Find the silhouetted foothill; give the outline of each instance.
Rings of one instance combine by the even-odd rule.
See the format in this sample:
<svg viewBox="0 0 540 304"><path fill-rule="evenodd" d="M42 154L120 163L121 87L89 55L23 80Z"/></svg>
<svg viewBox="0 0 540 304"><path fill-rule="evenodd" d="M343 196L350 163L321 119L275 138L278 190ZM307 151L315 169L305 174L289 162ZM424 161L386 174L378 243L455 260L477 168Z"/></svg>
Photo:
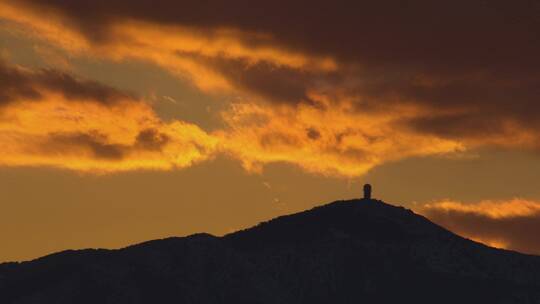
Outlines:
<svg viewBox="0 0 540 304"><path fill-rule="evenodd" d="M540 257L492 248L460 237L401 207L392 206L382 202L375 204L360 204L361 200L340 201L295 214L279 217L251 228L220 237L203 234L152 241L117 250L87 250L62 252L28 262L0 264L0 303L78 304L113 303L262 303L430 303L447 304L464 303L540 303Z"/></svg>

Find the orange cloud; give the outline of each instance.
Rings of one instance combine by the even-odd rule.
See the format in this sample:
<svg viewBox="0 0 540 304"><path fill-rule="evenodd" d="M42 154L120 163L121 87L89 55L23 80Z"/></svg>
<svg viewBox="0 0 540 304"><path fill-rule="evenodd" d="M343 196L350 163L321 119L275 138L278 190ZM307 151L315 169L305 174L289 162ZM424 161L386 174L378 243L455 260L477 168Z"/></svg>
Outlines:
<svg viewBox="0 0 540 304"><path fill-rule="evenodd" d="M469 213L488 217L494 219L498 219L530 216L540 212L540 203L535 201L531 201L520 199L513 199L508 201L495 201L487 200L472 204L468 204L448 200L431 203L424 205L423 208L427 210L437 210L448 213L452 212Z"/></svg>
<svg viewBox="0 0 540 304"><path fill-rule="evenodd" d="M112 172L143 169L167 170L186 167L214 156L218 153L226 153L240 160L248 170L260 170L266 163L287 162L314 173L341 176L359 176L380 163L410 156L446 153L462 149L459 143L396 129L393 122L404 115L418 115L414 108L400 108L400 114L376 112L368 114L356 111L350 101L344 97L337 108L327 96L311 92L309 97L316 105L303 104L296 107L259 104L236 104L222 114L227 127L209 134L194 125L179 121L165 122L159 118L149 104L125 93L95 82L78 79L71 75L52 70L36 71L0 64L0 78L5 80L0 85L0 142L5 149L0 161L1 166L50 166L90 172Z"/></svg>
<svg viewBox="0 0 540 304"><path fill-rule="evenodd" d="M420 212L435 222L458 234L494 247L511 249L524 252L540 254L540 240L537 236L537 232L540 227L540 202L516 198L506 201L495 201L487 200L474 203L466 203L447 200L430 203L416 209Z"/></svg>
<svg viewBox="0 0 540 304"><path fill-rule="evenodd" d="M330 57L311 56L295 51L273 46L275 40L271 35L225 27L210 28L198 28L145 22L127 18L116 20L107 27L107 38L95 41L82 34L72 20L47 7L26 5L12 1L2 1L0 5L0 18L15 22L12 26L20 25L19 29L27 35L43 39L58 46L75 55L99 57L114 60L137 59L154 63L180 77L189 79L200 89L209 92L239 93L239 88L210 64L200 58L223 58L227 60L240 60L246 65L268 62L277 67L283 66L295 69L302 69L322 71L336 70L336 62ZM43 18L44 12L50 18Z"/></svg>
<svg viewBox="0 0 540 304"><path fill-rule="evenodd" d="M163 170L186 167L211 157L216 150L217 140L193 124L178 121L168 122L162 121L148 104L113 89L89 82L82 81L65 74L60 75L53 72L35 72L16 68L2 69L1 76L17 80L17 84L2 84L3 93L0 97L0 131L0 144L2 151L0 158L0 166L50 166L81 171L102 173L143 169Z"/></svg>
<svg viewBox="0 0 540 304"><path fill-rule="evenodd" d="M45 20L41 14L29 7L21 7L6 1L2 17L22 24L70 52L119 60L136 58L153 62L182 77L189 77L200 89L211 92L237 93L245 100L257 99L258 93L264 92L263 100L271 94L280 98L287 95L292 88L289 84L303 73L310 77L315 74L335 71L338 67L333 58L308 55L272 45L273 36L225 28L203 29L161 25L131 20L120 20L109 26L109 38L96 43L78 32L67 29L65 35L60 34L70 21L52 13L52 18ZM397 123L400 118L410 116L411 109L404 107L387 114L362 113L354 109L353 101L349 99L336 106L332 99L312 89L304 93L312 85L298 83L300 93L292 96L303 96L319 106L302 104L297 107L276 106L265 103L251 103L237 104L222 114L228 128L215 132L219 142L219 151L240 159L247 170L260 170L265 163L284 162L295 164L310 172L338 176L357 176L382 163L407 157L453 152L464 148L459 142L441 139L399 129ZM133 145L137 133L120 140L111 129L107 131L107 140L117 144ZM171 167L154 159L144 166ZM276 83L281 77L287 80L279 89ZM136 167L134 163L124 162L127 167ZM279 71L283 73L276 77L269 77ZM259 43L246 44L246 39ZM235 69L240 69L239 73L230 73ZM103 126L111 122L95 123ZM87 153L93 153L87 144ZM237 74L248 73L246 78ZM282 93L276 93L281 88ZM272 82L266 83L271 78Z"/></svg>
<svg viewBox="0 0 540 304"><path fill-rule="evenodd" d="M311 99L318 102L318 106L302 105L293 108L286 106L269 106L249 104L235 104L232 110L223 114L229 128L219 134L226 151L241 160L247 170L260 170L264 164L275 162L283 162L295 164L310 172L341 176L360 176L373 167L382 163L412 156L430 155L454 152L464 148L459 142L446 140L407 131L396 126L394 122L404 115L416 115L412 109L401 109L400 113L363 113L358 111L346 100L342 100L338 106L330 106L328 97L312 94Z"/></svg>
<svg viewBox="0 0 540 304"><path fill-rule="evenodd" d="M289 21L293 28L274 23L258 25L246 12L233 21L211 22L224 16L206 15L208 10L196 11L207 17L198 19L174 6L146 12L147 3L143 1L128 2L115 0L100 4L91 12L84 12L86 7L61 1L20 1L2 0L0 4L0 18L8 21L5 26L18 29L26 35L45 40L72 55L102 58L115 61L134 59L153 63L183 79L187 79L203 91L234 97L239 102L222 115L228 127L208 136L211 146L240 160L249 170L260 170L264 164L275 162L293 163L310 172L342 176L357 176L382 163L409 157L448 153L486 145L538 148L538 127L531 115L536 112L537 79L534 73L523 73L523 81L503 77L470 62L479 62L476 53L471 53L474 60L457 60L449 47L438 47L444 54L432 54L424 44L433 34L430 27L408 28L408 23L383 28L365 9L365 19L354 16L353 21L374 22L375 28L390 36L377 35L369 26L356 26L352 28L332 28L342 23L329 24L321 23L319 18L308 18L309 25L318 28L322 35L295 35L296 31L307 27L295 13ZM137 131L121 141L112 134L97 132L92 139L100 144L136 145ZM498 62L491 62L511 71L521 71L521 61ZM95 153L97 143L84 143L86 153ZM136 155L141 149L116 148L125 154ZM384 44L395 42L405 49L401 52ZM398 17L375 4L367 7ZM320 12L307 8L301 12L317 17ZM410 43L400 43L408 35L414 40ZM167 162L155 166L162 167L174 166ZM206 133L191 124L197 133ZM457 39L461 36L452 33L448 36ZM179 14L168 15L169 9ZM480 59L485 59L488 54L482 53ZM161 122L160 129L169 125ZM437 56L448 59L449 64Z"/></svg>
<svg viewBox="0 0 540 304"><path fill-rule="evenodd" d="M212 0L201 5L199 1L167 1L158 6L139 0L129 1L121 0L99 1L89 10L87 4L62 1L18 0L1 0L0 5L0 18L19 24L27 34L47 40L73 54L99 57L113 60L138 59L152 62L184 78L189 79L202 90L237 95L252 101L255 95L264 95L271 87L285 87L297 92L292 96L303 97L298 91L307 91L327 85L333 92L349 88L364 97L356 103L390 107L397 103L409 103L432 111L428 115L413 117L403 122L421 132L474 144L537 147L537 102L539 94L538 52L540 46L530 28L538 27L538 20L528 13L535 10L528 4L514 4L507 7L500 3L494 4L491 10L481 3L467 4L465 16L463 3L448 2L443 5L446 14L440 15L441 5L420 2L411 4L411 10L400 10L399 0L393 5L372 2L343 6L330 5L324 1L297 2L277 5L274 1L261 1L258 6L245 5L246 1L235 1L236 5ZM294 75L286 80L304 77L301 85L287 87L281 79L283 75ZM520 23L501 23L500 20L513 20L515 16L522 16ZM456 18L462 20L459 27L454 26ZM295 103L304 102L303 98L296 98ZM249 81L259 75L259 81ZM276 14L281 18L267 18ZM485 52L493 48L497 52Z"/></svg>

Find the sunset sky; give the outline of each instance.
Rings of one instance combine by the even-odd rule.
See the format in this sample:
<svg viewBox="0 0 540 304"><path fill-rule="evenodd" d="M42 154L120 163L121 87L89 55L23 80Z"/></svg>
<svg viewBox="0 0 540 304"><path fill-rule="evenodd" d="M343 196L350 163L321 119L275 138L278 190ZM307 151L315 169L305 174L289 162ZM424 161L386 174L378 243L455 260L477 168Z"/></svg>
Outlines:
<svg viewBox="0 0 540 304"><path fill-rule="evenodd" d="M376 198L412 209L459 234L493 246L540 254L540 105L540 3L536 1L409 1L389 0L354 3L350 1L142 0L0 0L0 261L27 260L61 250L98 247L117 248L145 240L203 232L222 235L280 215L296 212L336 200L360 197L362 183L372 183Z"/></svg>

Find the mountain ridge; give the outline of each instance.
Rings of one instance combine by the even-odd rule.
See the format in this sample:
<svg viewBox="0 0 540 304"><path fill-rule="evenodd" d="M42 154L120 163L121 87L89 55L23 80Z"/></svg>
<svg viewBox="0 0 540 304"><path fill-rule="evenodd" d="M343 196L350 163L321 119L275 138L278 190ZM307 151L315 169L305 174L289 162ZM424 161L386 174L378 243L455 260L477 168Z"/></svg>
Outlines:
<svg viewBox="0 0 540 304"><path fill-rule="evenodd" d="M64 251L27 262L0 264L0 303L156 303L184 302L189 303L315 303L351 303L363 300L375 303L383 303L406 299L422 303L436 301L443 303L474 300L498 303L540 303L540 257L490 247L461 237L402 207L396 207L377 200L356 200L338 201L297 213L278 217L255 226L219 237L208 234L197 234L149 241L114 250L92 249L77 251ZM450 291L452 295L439 296ZM413 292L421 286L421 292Z"/></svg>

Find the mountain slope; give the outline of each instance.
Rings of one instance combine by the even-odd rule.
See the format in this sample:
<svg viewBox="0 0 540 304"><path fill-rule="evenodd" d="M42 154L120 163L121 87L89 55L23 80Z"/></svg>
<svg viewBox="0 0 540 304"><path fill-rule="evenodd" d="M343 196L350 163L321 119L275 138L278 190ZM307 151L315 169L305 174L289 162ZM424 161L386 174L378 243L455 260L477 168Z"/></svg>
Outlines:
<svg viewBox="0 0 540 304"><path fill-rule="evenodd" d="M373 200L353 200L336 202L307 211L274 219L251 228L221 237L204 234L152 241L117 250L87 250L62 252L28 262L4 264L0 265L0 303L360 303L393 303L397 301L408 303L540 303L540 257L491 248L457 236L409 210Z"/></svg>

